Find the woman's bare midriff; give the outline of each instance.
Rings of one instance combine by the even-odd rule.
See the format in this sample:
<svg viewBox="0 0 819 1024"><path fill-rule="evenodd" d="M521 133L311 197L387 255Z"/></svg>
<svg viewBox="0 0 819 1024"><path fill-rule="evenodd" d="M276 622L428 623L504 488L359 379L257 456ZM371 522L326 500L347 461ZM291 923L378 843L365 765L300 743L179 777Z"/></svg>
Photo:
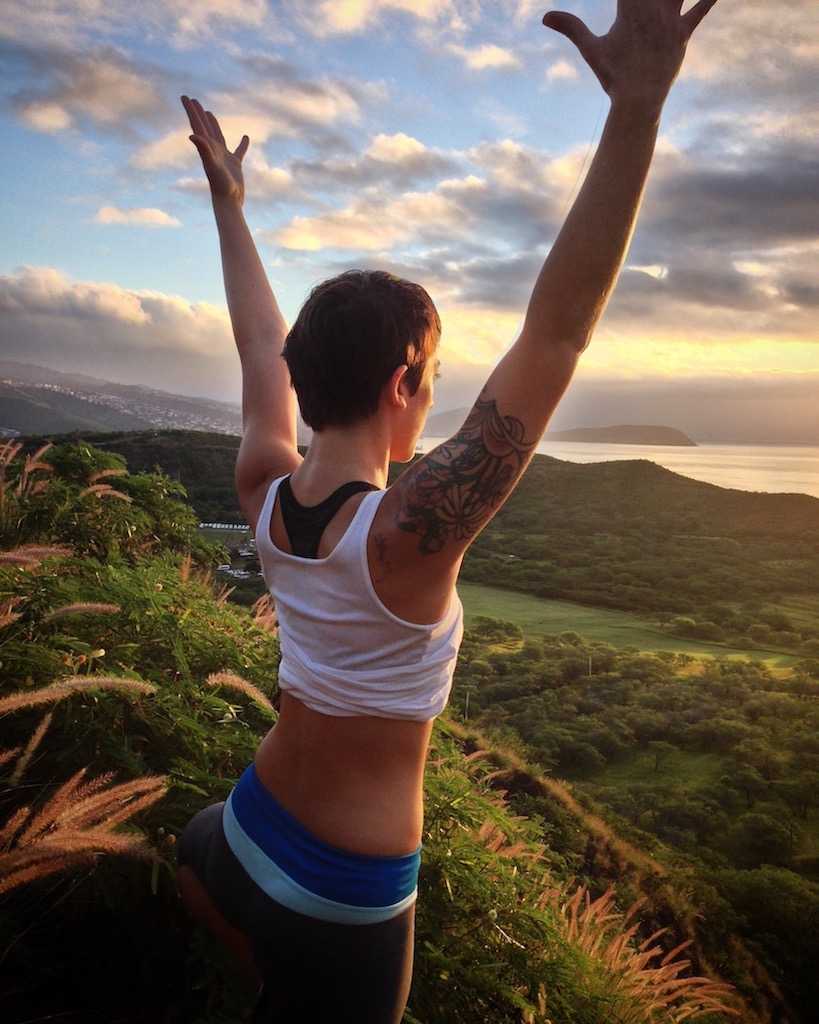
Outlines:
<svg viewBox="0 0 819 1024"><path fill-rule="evenodd" d="M281 692L278 723L266 734L255 755L255 766L260 779L278 802L317 838L349 852L375 856L398 856L414 852L422 842L424 769L433 723L370 717L325 716L314 711L286 691Z"/></svg>

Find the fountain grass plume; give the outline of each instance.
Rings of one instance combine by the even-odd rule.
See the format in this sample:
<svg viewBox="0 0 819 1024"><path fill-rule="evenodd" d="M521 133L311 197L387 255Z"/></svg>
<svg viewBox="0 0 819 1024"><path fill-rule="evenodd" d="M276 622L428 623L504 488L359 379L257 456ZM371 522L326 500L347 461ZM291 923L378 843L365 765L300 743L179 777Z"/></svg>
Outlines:
<svg viewBox="0 0 819 1024"><path fill-rule="evenodd" d="M123 677L107 676L73 676L33 691L18 691L0 701L0 714L38 705L58 702L78 693L99 689L115 690L123 693L127 696L140 696L156 692L156 686L141 681Z"/></svg>
<svg viewBox="0 0 819 1024"><path fill-rule="evenodd" d="M95 494L100 497L105 496L114 496L122 499L130 503L134 502L132 497L116 490L107 484L96 484L85 488L78 493L80 497L90 494Z"/></svg>
<svg viewBox="0 0 819 1024"><path fill-rule="evenodd" d="M251 610L254 620L254 624L271 633L276 634L278 630L278 622L275 610L275 604L274 600L269 592L265 592L252 604Z"/></svg>
<svg viewBox="0 0 819 1024"><path fill-rule="evenodd" d="M275 714L275 709L272 703L265 694L250 682L231 672L218 672L209 674L206 680L207 684L214 687L225 686L245 694L263 708Z"/></svg>
<svg viewBox="0 0 819 1024"><path fill-rule="evenodd" d="M638 909L646 902L645 897L638 898L624 913L615 910L613 887L593 901L587 888L580 885L570 897L565 889L546 888L537 902L538 908L552 906L564 941L579 950L588 959L590 980L596 969L602 968L606 996L615 1000L609 1011L611 1024L652 1024L659 1019L672 1024L714 1013L740 1017L740 1012L725 1001L734 993L734 988L726 983L699 976L679 977L691 964L690 959L679 959L679 954L694 941L688 938L666 953L655 941L669 929L660 928L638 945L632 944L640 923L629 923Z"/></svg>
<svg viewBox="0 0 819 1024"><path fill-rule="evenodd" d="M0 831L0 893L47 875L92 861L101 853L125 854L155 860L158 854L143 837L112 832L114 827L155 803L167 792L168 776L156 775L145 776L105 789L114 772L105 773L81 785L87 766L74 773L36 812L29 805L19 808Z"/></svg>
<svg viewBox="0 0 819 1024"><path fill-rule="evenodd" d="M5 563L17 564L24 567L36 566L44 559L50 557L67 557L75 553L73 548L67 545L42 545L26 544L4 551L0 551L0 564Z"/></svg>
<svg viewBox="0 0 819 1024"><path fill-rule="evenodd" d="M22 747L19 746L0 751L0 766L1 766L18 756L22 749Z"/></svg>
<svg viewBox="0 0 819 1024"><path fill-rule="evenodd" d="M121 611L121 606L117 604L96 602L76 602L59 607L45 614L42 618L41 622L47 622L59 617L67 615L83 613L113 613Z"/></svg>
<svg viewBox="0 0 819 1024"><path fill-rule="evenodd" d="M15 606L20 603L23 599L22 595L13 595L0 603L0 628L3 628L20 618L22 613L14 610Z"/></svg>
<svg viewBox="0 0 819 1024"><path fill-rule="evenodd" d="M89 486L95 483L103 477L112 476L127 475L128 470L124 468L110 468L95 472L89 476L87 482Z"/></svg>
<svg viewBox="0 0 819 1024"><path fill-rule="evenodd" d="M28 742L14 769L9 781L9 785L16 785L20 780L34 752L41 741L53 717L53 712L49 711L41 720Z"/></svg>

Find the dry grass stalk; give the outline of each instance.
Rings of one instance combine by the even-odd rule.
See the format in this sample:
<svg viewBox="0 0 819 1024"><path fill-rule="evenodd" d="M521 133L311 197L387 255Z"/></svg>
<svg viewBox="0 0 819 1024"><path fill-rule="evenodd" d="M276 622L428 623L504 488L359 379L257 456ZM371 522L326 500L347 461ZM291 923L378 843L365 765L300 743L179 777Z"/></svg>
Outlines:
<svg viewBox="0 0 819 1024"><path fill-rule="evenodd" d="M190 553L186 553L181 561L179 573L181 582L186 583L190 578L193 561Z"/></svg>
<svg viewBox="0 0 819 1024"><path fill-rule="evenodd" d="M70 604L62 606L49 612L42 617L42 622L47 622L59 617L66 615L80 613L113 613L121 611L121 605L110 603L84 602L75 602Z"/></svg>
<svg viewBox="0 0 819 1024"><path fill-rule="evenodd" d="M109 832L106 828L72 829L65 828L56 830L40 837L36 842L22 848L17 847L0 854L0 873L4 874L40 860L71 853L81 853L87 851L96 851L114 853L132 853L139 856L150 856L153 851L145 839L141 836Z"/></svg>
<svg viewBox="0 0 819 1024"><path fill-rule="evenodd" d="M97 859L92 851L61 856L56 856L49 860L42 860L20 870L6 875L0 878L0 894L22 884L33 881L41 877L61 871L84 866Z"/></svg>
<svg viewBox="0 0 819 1024"><path fill-rule="evenodd" d="M35 460L29 461L27 459L25 467L26 472L30 473L37 470L44 470L49 472L53 472L54 468L51 464Z"/></svg>
<svg viewBox="0 0 819 1024"><path fill-rule="evenodd" d="M733 986L704 977L679 977L692 961L677 959L680 952L689 946L693 940L685 940L666 954L654 941L668 929L659 929L637 946L632 944L640 923L627 924L646 899L638 898L624 914L614 910L614 892L612 888L593 901L587 889L580 886L570 898L565 899L565 892L555 889L546 889L537 904L542 907L550 903L556 910L564 940L572 944L605 970L610 977L606 984L606 994L618 996L618 1006L611 1016L612 1024L652 1024L661 1014L663 1021L673 1024L710 1013L739 1016L739 1012L724 1001L734 992Z"/></svg>
<svg viewBox="0 0 819 1024"><path fill-rule="evenodd" d="M124 468L111 468L98 471L90 475L87 481L88 485L91 485L103 477L112 476L124 475L128 473L128 470Z"/></svg>
<svg viewBox="0 0 819 1024"><path fill-rule="evenodd" d="M105 496L113 496L121 498L130 503L134 500L130 496L116 490L107 484L96 484L85 488L80 493L80 497L90 494L95 494L100 497Z"/></svg>
<svg viewBox="0 0 819 1024"><path fill-rule="evenodd" d="M22 613L14 611L14 606L24 599L19 595L15 595L0 603L0 628L7 626L21 617Z"/></svg>
<svg viewBox="0 0 819 1024"><path fill-rule="evenodd" d="M49 448L53 447L53 442L46 442L35 452L31 456L27 457L26 464L39 462L40 458ZM53 470L53 466L44 462L43 464L48 470Z"/></svg>
<svg viewBox="0 0 819 1024"><path fill-rule="evenodd" d="M14 550L22 551L37 558L41 558L55 556L67 556L76 554L73 547L66 544L50 544L46 545L38 544L26 544L20 546Z"/></svg>
<svg viewBox="0 0 819 1024"><path fill-rule="evenodd" d="M463 758L464 763L470 763L481 758L487 758L491 752L483 749L479 749Z"/></svg>
<svg viewBox="0 0 819 1024"><path fill-rule="evenodd" d="M47 442L31 455L25 457L25 461L20 473L15 494L19 497L25 494L31 493L32 489L36 482L31 479L32 474L38 470L44 470L49 472L53 472L53 466L47 463L40 461L40 456L51 447L53 446L53 442Z"/></svg>
<svg viewBox="0 0 819 1024"><path fill-rule="evenodd" d="M63 784L35 814L30 807L19 808L0 832L0 893L36 878L94 859L97 853L117 853L154 859L156 853L143 837L112 832L112 828L159 800L167 791L167 776L145 776L103 790L114 774L110 772L79 786L87 768L82 768ZM24 828L13 847L13 838Z"/></svg>
<svg viewBox="0 0 819 1024"><path fill-rule="evenodd" d="M63 809L55 820L61 825L72 824L74 828L93 828L105 822L103 827L108 828L109 819L122 810L122 802L146 793L151 799L135 801L140 807L150 805L166 793L165 776L144 776L108 789L98 791L74 800L69 806ZM117 821L130 817L130 803L127 808L129 813L124 816L118 815Z"/></svg>
<svg viewBox="0 0 819 1024"><path fill-rule="evenodd" d="M13 550L0 552L0 564L5 563L15 564L26 567L29 566L35 566L39 564L39 560L33 556L28 555L19 550Z"/></svg>
<svg viewBox="0 0 819 1024"><path fill-rule="evenodd" d="M14 459L23 446L22 442L17 442L10 438L6 443L0 446L0 475L5 476L4 470Z"/></svg>
<svg viewBox="0 0 819 1024"><path fill-rule="evenodd" d="M20 691L0 700L0 715L22 708L61 701L77 693L100 689L119 691L127 695L143 695L153 693L157 690L154 685L140 681L122 677L106 676L72 676L34 691Z"/></svg>
<svg viewBox="0 0 819 1024"><path fill-rule="evenodd" d="M34 841L38 835L48 830L54 822L58 820L73 800L82 799L101 788L113 779L114 772L108 772L91 780L82 787L80 783L88 768L84 767L74 774L56 791L42 808L30 819L24 832L18 837L17 846L25 846Z"/></svg>
<svg viewBox="0 0 819 1024"><path fill-rule="evenodd" d="M53 712L48 712L41 720L28 742L10 778L10 785L16 785L21 778L27 767L32 755L41 741L53 717Z"/></svg>
<svg viewBox="0 0 819 1024"><path fill-rule="evenodd" d="M485 819L478 832L473 834L488 850L503 858L520 858L538 860L544 857L544 847L540 845L535 845L521 841L507 845L507 835L489 819Z"/></svg>
<svg viewBox="0 0 819 1024"><path fill-rule="evenodd" d="M0 849L4 849L11 845L14 836L19 829L24 823L31 811L31 807L23 806L17 810L0 830Z"/></svg>
<svg viewBox="0 0 819 1024"><path fill-rule="evenodd" d="M74 549L66 545L41 545L27 544L17 546L16 548L0 552L0 563L18 564L24 566L35 566L46 557L66 557L74 554Z"/></svg>
<svg viewBox="0 0 819 1024"><path fill-rule="evenodd" d="M216 594L215 601L216 605L224 605L227 600L227 597L236 589L235 586L230 587L226 585Z"/></svg>
<svg viewBox="0 0 819 1024"><path fill-rule="evenodd" d="M14 759L19 754L23 747L18 746L6 750L0 751L0 766Z"/></svg>
<svg viewBox="0 0 819 1024"><path fill-rule="evenodd" d="M269 592L265 592L254 602L251 608L255 625L271 633L276 634L278 630L278 622L275 610L275 602L272 596Z"/></svg>
<svg viewBox="0 0 819 1024"><path fill-rule="evenodd" d="M262 707L274 713L276 709L265 694L250 682L233 673L228 672L210 673L205 682L211 686L225 686L244 693Z"/></svg>

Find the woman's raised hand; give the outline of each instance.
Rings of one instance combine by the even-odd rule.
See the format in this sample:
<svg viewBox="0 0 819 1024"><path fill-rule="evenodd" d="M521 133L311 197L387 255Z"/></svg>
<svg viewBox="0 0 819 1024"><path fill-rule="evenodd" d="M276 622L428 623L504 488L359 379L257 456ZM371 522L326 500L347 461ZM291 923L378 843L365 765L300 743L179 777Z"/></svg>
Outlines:
<svg viewBox="0 0 819 1024"><path fill-rule="evenodd" d="M689 39L697 26L718 0L701 0L683 16L681 12L684 0L618 0L616 19L606 35L596 37L580 18L568 13L553 11L544 15L543 24L567 36L576 46L613 102L638 102L661 108L681 68Z"/></svg>
<svg viewBox="0 0 819 1024"><path fill-rule="evenodd" d="M211 111L206 111L197 100L183 95L181 101L188 115L193 134L189 137L197 148L214 197L238 200L240 206L244 200L244 183L241 162L249 146L249 137L244 134L236 150L231 151L227 148L223 134L216 118Z"/></svg>

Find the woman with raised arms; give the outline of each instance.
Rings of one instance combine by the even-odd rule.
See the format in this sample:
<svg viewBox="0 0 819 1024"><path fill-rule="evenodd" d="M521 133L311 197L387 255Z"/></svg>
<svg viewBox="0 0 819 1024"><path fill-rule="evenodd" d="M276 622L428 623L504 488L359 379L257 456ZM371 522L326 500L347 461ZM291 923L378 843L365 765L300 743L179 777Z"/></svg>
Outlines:
<svg viewBox="0 0 819 1024"><path fill-rule="evenodd" d="M423 776L433 720L446 706L463 631L463 610L455 586L466 550L517 486L601 317L630 244L655 146L663 105L681 67L690 36L717 0L700 0L683 15L682 0L618 0L616 18L607 34L596 37L577 16L549 11L542 22L572 40L611 100L603 134L585 181L537 279L520 334L495 366L460 431L422 458L412 461L433 397L441 321L425 288L385 272L349 271L315 286L289 330L272 293L243 214L245 136L231 152L215 117L195 99L182 97L210 188L220 243L228 305L243 374L243 436L234 473L239 503L255 533L263 574L277 608L281 649L279 716L227 799L195 814L179 841L179 888L190 911L225 942L261 988L254 1020L398 1024L408 1001L412 977L417 882L423 847ZM296 445L296 401L314 436L304 459ZM389 462L413 463L388 487Z"/></svg>

